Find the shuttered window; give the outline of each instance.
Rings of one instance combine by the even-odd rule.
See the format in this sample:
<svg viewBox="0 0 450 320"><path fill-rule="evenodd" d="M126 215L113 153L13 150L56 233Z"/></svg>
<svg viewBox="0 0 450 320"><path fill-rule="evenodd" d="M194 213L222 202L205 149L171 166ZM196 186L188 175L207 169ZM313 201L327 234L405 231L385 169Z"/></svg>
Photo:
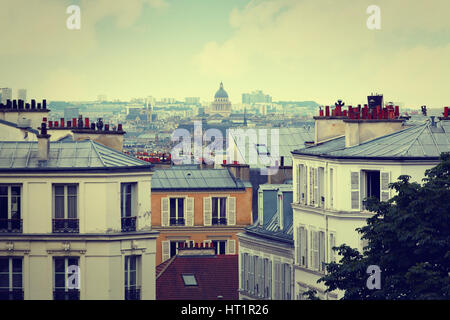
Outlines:
<svg viewBox="0 0 450 320"><path fill-rule="evenodd" d="M335 233L331 232L329 234L329 239L330 257L330 262L335 262L336 260L336 254L337 254L333 249L336 245L336 237Z"/></svg>
<svg viewBox="0 0 450 320"><path fill-rule="evenodd" d="M381 201L388 201L390 197L390 191L389 187L390 179L390 172L381 172L380 174L381 188L380 192L380 197Z"/></svg>
<svg viewBox="0 0 450 320"><path fill-rule="evenodd" d="M319 235L317 231L311 231L311 255L312 269L315 270L319 270Z"/></svg>
<svg viewBox="0 0 450 320"><path fill-rule="evenodd" d="M360 173L358 172L351 172L351 209L354 210L359 210L360 208Z"/></svg>
<svg viewBox="0 0 450 320"><path fill-rule="evenodd" d="M319 233L319 271L325 271L325 264L326 260L325 253L326 255L325 246L325 232L321 231Z"/></svg>
<svg viewBox="0 0 450 320"><path fill-rule="evenodd" d="M204 225L207 226L211 226L212 220L212 201L210 197L207 197L203 198L203 205L204 221Z"/></svg>

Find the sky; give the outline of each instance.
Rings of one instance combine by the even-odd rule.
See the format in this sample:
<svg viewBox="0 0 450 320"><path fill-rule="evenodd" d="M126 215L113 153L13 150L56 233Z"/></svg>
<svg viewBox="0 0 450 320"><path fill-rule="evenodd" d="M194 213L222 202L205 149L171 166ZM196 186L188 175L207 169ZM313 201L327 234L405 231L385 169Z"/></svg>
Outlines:
<svg viewBox="0 0 450 320"><path fill-rule="evenodd" d="M157 98L170 97L181 99L197 96L206 101L211 101L222 80L232 103L240 103L242 93L261 89L275 100L314 100L321 104L333 104L338 98L349 104L364 103L369 93L383 93L387 101L399 102L412 107L426 105L431 108L440 108L450 103L450 0L168 0L1 0L0 7L0 87L12 87L14 96L18 88L27 88L29 98L72 101L77 100L94 100L102 93L110 99L126 100L137 97L153 96ZM69 30L65 24L70 15L65 12L69 5L79 5L81 12L81 30ZM370 30L366 23L371 14L366 11L371 4L380 7L381 30Z"/></svg>

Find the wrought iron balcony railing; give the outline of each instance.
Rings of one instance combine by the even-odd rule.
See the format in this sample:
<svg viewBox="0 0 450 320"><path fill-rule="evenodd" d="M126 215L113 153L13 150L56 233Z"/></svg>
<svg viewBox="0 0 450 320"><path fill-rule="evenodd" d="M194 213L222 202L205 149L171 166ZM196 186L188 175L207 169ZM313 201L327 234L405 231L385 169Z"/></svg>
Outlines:
<svg viewBox="0 0 450 320"><path fill-rule="evenodd" d="M214 218L213 216L212 221L212 225L227 225L227 219L225 218Z"/></svg>
<svg viewBox="0 0 450 320"><path fill-rule="evenodd" d="M68 289L67 291L64 289L54 289L53 294L53 299L56 300L80 300L80 291L77 289Z"/></svg>
<svg viewBox="0 0 450 320"><path fill-rule="evenodd" d="M125 291L125 300L139 300L141 299L141 295L140 288L126 288Z"/></svg>
<svg viewBox="0 0 450 320"><path fill-rule="evenodd" d="M122 232L131 232L136 231L136 225L137 217L135 216L131 216L133 217L122 217L121 220L121 228Z"/></svg>
<svg viewBox="0 0 450 320"><path fill-rule="evenodd" d="M71 218L67 219L53 219L53 233L79 233L79 219L75 218Z"/></svg>
<svg viewBox="0 0 450 320"><path fill-rule="evenodd" d="M0 219L0 232L3 233L21 233L22 231L22 219Z"/></svg>
<svg viewBox="0 0 450 320"><path fill-rule="evenodd" d="M15 289L11 290L5 289L0 289L0 300L24 300L24 294L23 289Z"/></svg>
<svg viewBox="0 0 450 320"><path fill-rule="evenodd" d="M185 219L183 218L170 218L170 225L173 226L184 226L185 224Z"/></svg>

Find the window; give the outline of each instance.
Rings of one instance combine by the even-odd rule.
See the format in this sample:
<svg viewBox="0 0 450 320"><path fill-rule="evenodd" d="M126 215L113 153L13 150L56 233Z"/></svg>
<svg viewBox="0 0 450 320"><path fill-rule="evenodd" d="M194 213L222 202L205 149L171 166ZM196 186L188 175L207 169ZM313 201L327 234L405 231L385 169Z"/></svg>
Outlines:
<svg viewBox="0 0 450 320"><path fill-rule="evenodd" d="M270 153L266 145L264 144L256 144L256 148L258 155L269 156L270 154Z"/></svg>
<svg viewBox="0 0 450 320"><path fill-rule="evenodd" d="M297 235L298 247L297 245L298 250L297 254L298 258L298 262L300 266L307 267L308 265L308 242L307 244L308 237L308 233L305 227L299 227L298 230L298 237Z"/></svg>
<svg viewBox="0 0 450 320"><path fill-rule="evenodd" d="M301 204L306 204L306 167L302 164L301 164L297 166L297 202Z"/></svg>
<svg viewBox="0 0 450 320"><path fill-rule="evenodd" d="M22 232L21 207L21 187L17 185L0 185L0 232Z"/></svg>
<svg viewBox="0 0 450 320"><path fill-rule="evenodd" d="M325 271L325 263L326 259L325 254L325 232L321 231L319 231L319 239L318 237L319 243L319 271Z"/></svg>
<svg viewBox="0 0 450 320"><path fill-rule="evenodd" d="M53 232L60 232L79 233L79 223L77 209L77 185L53 185L54 205L54 211L53 228Z"/></svg>
<svg viewBox="0 0 450 320"><path fill-rule="evenodd" d="M335 233L331 233L329 234L330 252L330 262L336 262L336 256L337 252L333 250L333 246L334 248L336 245L336 235Z"/></svg>
<svg viewBox="0 0 450 320"><path fill-rule="evenodd" d="M271 261L268 259L264 259L264 297L270 299L272 294L272 261Z"/></svg>
<svg viewBox="0 0 450 320"><path fill-rule="evenodd" d="M378 199L380 199L380 172L378 171L363 171L365 179L365 192L363 198L367 198L374 197Z"/></svg>
<svg viewBox="0 0 450 320"><path fill-rule="evenodd" d="M135 193L136 183L122 183L121 186L121 228L122 232L129 232L136 231L136 223L135 204Z"/></svg>
<svg viewBox="0 0 450 320"><path fill-rule="evenodd" d="M77 270L79 266L78 257L56 257L53 259L54 265L54 300L80 300L80 293L79 288L80 286L78 274L73 274L73 270Z"/></svg>
<svg viewBox="0 0 450 320"><path fill-rule="evenodd" d="M215 254L217 255L221 255L226 254L226 250L227 242L226 240L212 240L213 245L215 249Z"/></svg>
<svg viewBox="0 0 450 320"><path fill-rule="evenodd" d="M324 184L324 175L325 177L324 169L323 167L319 167L318 170L318 179L317 184L318 182L317 189L318 194L317 201L318 201L317 204L319 207L324 207L325 203L325 194L324 189L325 191Z"/></svg>
<svg viewBox="0 0 450 320"><path fill-rule="evenodd" d="M195 277L195 275L191 274L182 274L183 281L186 287L187 286L196 286L198 285L197 281Z"/></svg>
<svg viewBox="0 0 450 320"><path fill-rule="evenodd" d="M185 225L184 210L184 198L170 198L170 225L173 226L179 225L183 226Z"/></svg>
<svg viewBox="0 0 450 320"><path fill-rule="evenodd" d="M170 241L170 257L171 257L175 256L178 252L178 248L182 246L185 246L186 242L187 241Z"/></svg>
<svg viewBox="0 0 450 320"><path fill-rule="evenodd" d="M226 202L227 198L226 197L222 197L218 198L219 197L213 197L212 200L212 225L226 225L227 223L226 215L227 211L226 210Z"/></svg>
<svg viewBox="0 0 450 320"><path fill-rule="evenodd" d="M329 190L330 188L330 194L329 196L330 200L329 207L332 208L334 207L334 169L330 168L330 173L329 171L330 177L330 185Z"/></svg>
<svg viewBox="0 0 450 320"><path fill-rule="evenodd" d="M291 298L291 269L289 265L290 264L283 264L282 267L282 299L285 300L290 300Z"/></svg>
<svg viewBox="0 0 450 320"><path fill-rule="evenodd" d="M24 300L23 291L23 257L0 257L0 300Z"/></svg>
<svg viewBox="0 0 450 320"><path fill-rule="evenodd" d="M132 255L130 256L125 256L125 268L124 266L125 273L124 277L125 281L125 300L140 300L140 286L138 286L138 268L139 256Z"/></svg>
<svg viewBox="0 0 450 320"><path fill-rule="evenodd" d="M319 270L319 264L320 260L319 253L319 233L316 231L311 231L311 252L312 262L311 260L313 270Z"/></svg>

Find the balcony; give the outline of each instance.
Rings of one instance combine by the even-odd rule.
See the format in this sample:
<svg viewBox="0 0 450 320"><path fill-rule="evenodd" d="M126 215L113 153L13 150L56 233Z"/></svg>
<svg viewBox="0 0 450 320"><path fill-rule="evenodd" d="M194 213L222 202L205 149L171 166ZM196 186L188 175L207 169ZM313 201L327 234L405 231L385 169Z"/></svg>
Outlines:
<svg viewBox="0 0 450 320"><path fill-rule="evenodd" d="M65 289L55 289L53 292L53 299L56 300L80 300L80 291L77 289L70 289L66 291Z"/></svg>
<svg viewBox="0 0 450 320"><path fill-rule="evenodd" d="M125 291L125 300L140 300L140 288L126 288Z"/></svg>
<svg viewBox="0 0 450 320"><path fill-rule="evenodd" d="M22 219L0 219L0 233L22 233Z"/></svg>
<svg viewBox="0 0 450 320"><path fill-rule="evenodd" d="M185 226L185 219L183 218L170 218L170 225L173 226Z"/></svg>
<svg viewBox="0 0 450 320"><path fill-rule="evenodd" d="M227 219L225 218L217 218L213 217L212 220L212 225L227 225Z"/></svg>
<svg viewBox="0 0 450 320"><path fill-rule="evenodd" d="M24 300L24 294L23 289L16 289L10 290L4 289L0 289L0 300Z"/></svg>
<svg viewBox="0 0 450 320"><path fill-rule="evenodd" d="M136 231L136 224L137 218L136 216L133 216L129 217L122 217L121 220L121 228L122 232L132 232Z"/></svg>
<svg viewBox="0 0 450 320"><path fill-rule="evenodd" d="M79 219L73 218L69 218L71 219L53 219L52 227L53 233L79 233Z"/></svg>

